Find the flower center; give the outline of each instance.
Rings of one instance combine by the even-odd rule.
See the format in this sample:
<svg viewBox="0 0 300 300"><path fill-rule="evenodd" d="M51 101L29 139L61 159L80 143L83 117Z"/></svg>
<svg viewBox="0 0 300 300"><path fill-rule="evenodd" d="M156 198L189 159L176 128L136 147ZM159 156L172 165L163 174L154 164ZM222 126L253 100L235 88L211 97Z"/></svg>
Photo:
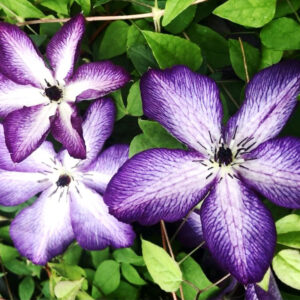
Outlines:
<svg viewBox="0 0 300 300"><path fill-rule="evenodd" d="M218 165L225 164L226 166L229 165L233 160L232 153L230 149L231 148L225 148L223 144L218 150L215 160L220 164Z"/></svg>
<svg viewBox="0 0 300 300"><path fill-rule="evenodd" d="M46 88L45 89L45 93L48 98L53 101L59 101L57 100L61 99L62 95L62 90L58 88L58 87L54 85L55 86L50 86Z"/></svg>
<svg viewBox="0 0 300 300"><path fill-rule="evenodd" d="M64 187L69 185L71 181L70 175L69 177L67 174L63 174L62 176L61 174L56 183L58 187Z"/></svg>

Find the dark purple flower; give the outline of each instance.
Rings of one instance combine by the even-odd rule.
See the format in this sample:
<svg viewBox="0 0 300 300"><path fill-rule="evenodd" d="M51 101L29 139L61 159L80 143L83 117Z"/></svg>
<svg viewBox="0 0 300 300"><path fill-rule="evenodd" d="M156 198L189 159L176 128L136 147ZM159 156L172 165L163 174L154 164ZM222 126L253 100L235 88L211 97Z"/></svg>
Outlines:
<svg viewBox="0 0 300 300"><path fill-rule="evenodd" d="M278 205L293 208L300 208L300 140L295 138L274 138L280 131L291 114L297 102L296 98L300 85L300 62L282 62L258 73L249 83L245 92L246 100L240 109L229 121L226 127L222 129L222 107L217 87L213 80L205 76L194 73L184 66L177 66L163 71L151 70L142 77L141 84L144 111L146 116L159 122L174 136L189 147L189 151L165 149L151 149L138 154L128 161L111 180L104 197L112 212L124 222L138 221L142 224L151 225L162 219L170 222L178 220L183 217L210 191L202 204L200 212L202 224L203 236L207 246L218 263L244 284L259 282L270 264L274 251L276 236L274 223L270 213L256 195L256 191Z"/></svg>
<svg viewBox="0 0 300 300"><path fill-rule="evenodd" d="M121 87L130 79L126 71L108 61L90 63L82 65L74 73L73 68L78 57L80 44L84 31L84 17L80 14L74 17L61 28L50 41L47 47L47 56L51 69L46 66L42 56L28 37L17 26L0 22L0 117L5 117L4 124L5 141L14 162L20 162L41 145L50 131L57 140L63 144L71 156L78 158L86 158L86 147L82 135L81 118L74 103L87 99L95 99L103 96Z"/></svg>
<svg viewBox="0 0 300 300"><path fill-rule="evenodd" d="M30 206L22 210L13 221L10 228L10 234L15 245L21 254L37 264L44 264L54 256L62 252L75 238L83 248L90 250L102 249L110 245L117 248L131 246L135 236L130 225L120 222L113 216L109 214L108 207L104 202L102 196L110 179L128 157L128 145L114 145L99 154L106 139L110 136L113 127L115 111L113 101L107 98L95 101L89 108L82 125L87 152L87 158L83 160L72 158L65 149L56 155L51 143L46 141L27 158L18 164L12 162L4 142L3 126L0 127L0 204L8 206L20 204L37 194L41 193L37 200Z"/></svg>

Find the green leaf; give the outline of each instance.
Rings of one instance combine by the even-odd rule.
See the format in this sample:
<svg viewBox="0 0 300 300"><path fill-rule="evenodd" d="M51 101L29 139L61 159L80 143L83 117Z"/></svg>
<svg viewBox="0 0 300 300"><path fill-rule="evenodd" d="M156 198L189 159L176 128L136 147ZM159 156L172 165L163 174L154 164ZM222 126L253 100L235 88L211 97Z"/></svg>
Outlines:
<svg viewBox="0 0 300 300"><path fill-rule="evenodd" d="M218 33L208 27L197 24L192 24L187 31L187 33L191 40L201 47L202 54L211 66L215 68L221 68L225 66L230 65L229 50L228 44L226 39Z"/></svg>
<svg viewBox="0 0 300 300"><path fill-rule="evenodd" d="M63 257L63 261L65 264L72 265L76 265L78 264L83 250L82 249L79 245L75 244L72 244L72 245L68 247L68 249L64 252Z"/></svg>
<svg viewBox="0 0 300 300"><path fill-rule="evenodd" d="M277 18L290 14L292 14L300 8L300 0L278 0L276 9L275 18ZM291 7L291 5L293 7L293 11Z"/></svg>
<svg viewBox="0 0 300 300"><path fill-rule="evenodd" d="M262 280L258 283L257 284L264 290L268 292L269 288L269 284L270 280L271 269L269 268L265 274Z"/></svg>
<svg viewBox="0 0 300 300"><path fill-rule="evenodd" d="M122 249L118 249L113 252L113 256L116 261L120 263L129 263L138 266L145 266L145 264L142 256L138 256L131 248L120 248Z"/></svg>
<svg viewBox="0 0 300 300"><path fill-rule="evenodd" d="M118 288L118 287L120 283L120 266L116 261L112 260L106 260L101 263L97 269L95 275L94 282L95 286L96 286L106 295L111 293Z"/></svg>
<svg viewBox="0 0 300 300"><path fill-rule="evenodd" d="M231 39L229 39L229 51L231 63L236 75L245 81L246 79L246 74L244 65L242 52L241 47L239 41ZM247 67L249 76L251 78L256 72L258 68L258 66L260 62L260 53L258 49L247 43L243 41L243 46L245 54Z"/></svg>
<svg viewBox="0 0 300 300"><path fill-rule="evenodd" d="M283 55L283 51L279 50L275 50L267 48L263 46L262 48L261 55L261 59L259 68L260 70L270 66L279 62L281 59Z"/></svg>
<svg viewBox="0 0 300 300"><path fill-rule="evenodd" d="M168 31L174 34L176 34L180 33L188 27L194 18L195 17L196 9L197 9L196 5L194 5L189 7L181 13L174 19L173 19L171 23L170 23L164 28Z"/></svg>
<svg viewBox="0 0 300 300"><path fill-rule="evenodd" d="M142 239L142 251L146 266L155 283L157 283L160 287L162 289L167 292L173 292L177 290L181 284L182 280L182 274L177 262L174 261L164 249L148 241Z"/></svg>
<svg viewBox="0 0 300 300"><path fill-rule="evenodd" d="M76 296L76 300L94 300L94 298L89 295L85 292L81 291L79 291Z"/></svg>
<svg viewBox="0 0 300 300"><path fill-rule="evenodd" d="M121 91L120 90L114 91L116 92L111 93L112 96L115 101L114 101L116 108L116 121L117 121L124 117L127 113L127 111L125 107Z"/></svg>
<svg viewBox="0 0 300 300"><path fill-rule="evenodd" d="M57 283L54 289L55 296L58 298L63 298L66 300L75 300L75 298L82 285L84 278L81 279L76 281L61 281Z"/></svg>
<svg viewBox="0 0 300 300"><path fill-rule="evenodd" d="M183 261L180 266L181 270L183 274L183 279L188 281L192 283L200 289L204 289L212 285L212 282L207 278L199 264L191 257L189 257ZM185 300L194 300L196 296L197 291L189 285L183 282L182 285ZM209 299L211 295L217 292L219 288L214 286L208 290L200 294L199 300ZM177 257L178 262L186 256L186 253L181 253Z"/></svg>
<svg viewBox="0 0 300 300"><path fill-rule="evenodd" d="M35 288L35 284L33 279L30 277L25 277L21 282L19 285L18 289L18 293L20 298L20 300L30 300L33 294Z"/></svg>
<svg viewBox="0 0 300 300"><path fill-rule="evenodd" d="M132 46L143 44L146 44L146 41L141 31L142 30L151 30L151 25L150 27L149 23L142 19L143 20L137 20L134 24L129 27L127 35L127 48L129 48Z"/></svg>
<svg viewBox="0 0 300 300"><path fill-rule="evenodd" d="M76 0L76 1L81 7L85 16L88 16L90 12L91 6L91 1L89 0Z"/></svg>
<svg viewBox="0 0 300 300"><path fill-rule="evenodd" d="M275 14L276 0L229 0L214 10L213 13L222 18L228 19L233 22L244 26L257 28L262 26L266 24L272 20Z"/></svg>
<svg viewBox="0 0 300 300"><path fill-rule="evenodd" d="M15 13L17 15L25 19L26 18L41 18L45 16L42 11L41 11L32 4L27 0L6 0L0 2L0 7L4 10L7 15L13 16L13 14L11 14L11 11Z"/></svg>
<svg viewBox="0 0 300 300"><path fill-rule="evenodd" d="M295 248L300 249L300 215L292 214L291 214L279 219L276 223L277 239L277 243L283 245Z"/></svg>
<svg viewBox="0 0 300 300"><path fill-rule="evenodd" d="M113 293L108 296L108 299L113 300L138 300L138 292L137 288L136 288L124 281L121 281L119 286Z"/></svg>
<svg viewBox="0 0 300 300"><path fill-rule="evenodd" d="M101 262L108 259L110 255L109 248L110 247L108 247L104 249L99 251L90 251L90 253L92 258L93 266L97 268Z"/></svg>
<svg viewBox="0 0 300 300"><path fill-rule="evenodd" d="M49 267L53 270L55 270L58 274L67 279L74 280L78 280L82 278L82 277L86 277L85 270L76 265L70 265L63 263L48 263Z"/></svg>
<svg viewBox="0 0 300 300"><path fill-rule="evenodd" d="M129 154L129 158L138 153L152 148L157 148L155 144L151 142L151 138L150 138L144 134L138 134L140 135L136 135L132 140L130 144Z"/></svg>
<svg viewBox="0 0 300 300"><path fill-rule="evenodd" d="M115 21L110 24L107 28L105 32L102 40L100 45L98 55L97 54L98 59L109 59L116 56L120 55L126 52L126 47L127 35L129 27L129 26L126 22L122 21L118 20L120 21Z"/></svg>
<svg viewBox="0 0 300 300"><path fill-rule="evenodd" d="M12 259L14 260L10 260L5 263L4 264L6 268L7 269L11 272L18 275L32 275L32 271L31 268L28 267L24 261L20 261L16 259Z"/></svg>
<svg viewBox="0 0 300 300"><path fill-rule="evenodd" d="M165 26L167 25L176 17L187 8L190 4L194 2L194 0L179 0L181 1L175 0L167 0L165 10L164 16L162 21L162 25Z"/></svg>
<svg viewBox="0 0 300 300"><path fill-rule="evenodd" d="M146 283L140 276L136 269L131 265L128 263L123 263L122 262L121 267L122 274L127 281L133 284L138 285L145 285Z"/></svg>
<svg viewBox="0 0 300 300"><path fill-rule="evenodd" d="M294 20L290 18L283 17L273 21L262 29L260 36L262 43L268 48L279 50L293 50L300 49L300 25Z"/></svg>
<svg viewBox="0 0 300 300"><path fill-rule="evenodd" d="M18 251L13 247L2 244L0 244L0 253L1 259L4 264L7 262L12 260L18 257L19 255Z"/></svg>
<svg viewBox="0 0 300 300"><path fill-rule="evenodd" d="M152 31L142 31L149 45L152 50L153 54L161 68L166 68L171 67L175 65L182 64L186 65L193 70L198 70L202 63L201 49L197 45L192 42L182 38L175 36L167 34L151 32Z"/></svg>
<svg viewBox="0 0 300 300"><path fill-rule="evenodd" d="M272 265L275 273L278 278L284 283L289 286L296 289L300 290L300 253L298 250L286 249L278 252L273 259Z"/></svg>
<svg viewBox="0 0 300 300"><path fill-rule="evenodd" d="M127 111L129 115L136 116L142 116L143 114L142 103L141 94L140 90L139 81L138 81L134 83L133 84L130 89L129 92L127 99Z"/></svg>
<svg viewBox="0 0 300 300"><path fill-rule="evenodd" d="M69 5L69 0L59 0L61 1L53 0L42 0L40 3L41 5L50 9L58 13L59 14L63 15L67 15L69 14L68 3Z"/></svg>

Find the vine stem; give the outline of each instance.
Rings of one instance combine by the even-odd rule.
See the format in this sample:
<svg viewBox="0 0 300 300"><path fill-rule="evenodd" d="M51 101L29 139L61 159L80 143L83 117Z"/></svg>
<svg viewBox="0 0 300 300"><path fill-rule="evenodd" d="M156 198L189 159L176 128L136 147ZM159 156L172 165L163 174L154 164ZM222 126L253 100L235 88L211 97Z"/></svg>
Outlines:
<svg viewBox="0 0 300 300"><path fill-rule="evenodd" d="M150 18L148 17L153 18L158 16L157 13L151 12L147 13L137 14L128 15L112 16L94 16L86 17L85 19L87 22L102 21L127 20L139 19ZM32 20L23 22L19 22L15 25L20 26L21 26L33 24L52 23L62 23L66 22L71 19L69 18L59 18L55 19L44 19ZM206 1L208 0L197 0L190 5L195 5ZM165 10L159 10L160 16L164 16Z"/></svg>
<svg viewBox="0 0 300 300"><path fill-rule="evenodd" d="M249 83L249 76L247 64L246 57L243 44L242 39L239 37L238 39L239 41L242 54L244 67L246 78L246 82Z"/></svg>

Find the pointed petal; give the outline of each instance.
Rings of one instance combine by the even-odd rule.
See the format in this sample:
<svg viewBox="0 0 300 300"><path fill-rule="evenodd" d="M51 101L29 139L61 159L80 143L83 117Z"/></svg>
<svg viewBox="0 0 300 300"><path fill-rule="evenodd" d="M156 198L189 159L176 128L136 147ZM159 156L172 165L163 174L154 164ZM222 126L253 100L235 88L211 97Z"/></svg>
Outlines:
<svg viewBox="0 0 300 300"><path fill-rule="evenodd" d="M40 147L39 147L30 155L20 163L14 163L11 159L10 154L6 146L5 141L4 132L2 124L0 124L0 169L5 170L11 171L32 172L49 172L53 171L53 167L55 166L55 158L56 154L54 150L53 146L51 142L46 142L42 143Z"/></svg>
<svg viewBox="0 0 300 300"><path fill-rule="evenodd" d="M29 107L41 104L45 104L49 101L43 95L43 90L39 88L34 87L31 85L21 85L16 83L0 73L0 117L4 117L12 111L20 109L24 107Z"/></svg>
<svg viewBox="0 0 300 300"><path fill-rule="evenodd" d="M29 259L36 264L44 265L53 257L63 252L75 237L71 226L69 202L67 201L66 192L61 197L61 191L55 192L56 186L53 186L42 193L38 199L34 203L34 204L22 210L13 221L10 227L10 234L15 246L21 254Z"/></svg>
<svg viewBox="0 0 300 300"><path fill-rule="evenodd" d="M175 137L192 148L202 153L206 153L211 150L211 145L219 140L221 133L222 107L219 97L218 89L214 81L207 77L193 72L184 66L177 66L163 71L157 70L150 70L141 78L141 89L143 104L143 108L146 116L157 121L161 124Z"/></svg>
<svg viewBox="0 0 300 300"><path fill-rule="evenodd" d="M0 204L6 206L14 206L26 201L33 197L33 196L49 187L51 183L48 179L46 174L29 172L23 172L0 170Z"/></svg>
<svg viewBox="0 0 300 300"><path fill-rule="evenodd" d="M71 219L74 232L79 245L88 250L99 250L111 246L117 248L124 247L128 247L132 245L135 237L135 235L130 225L120 222L113 216L109 214L108 209L101 196L92 190L88 188L83 184L81 184L76 188L70 189L71 201Z"/></svg>
<svg viewBox="0 0 300 300"><path fill-rule="evenodd" d="M17 83L26 85L27 83L38 87L46 85L45 78L49 83L53 83L53 77L50 70L46 67L41 55L37 50L32 42L23 31L20 30L17 26L2 22L0 22L0 67L1 73Z"/></svg>
<svg viewBox="0 0 300 300"><path fill-rule="evenodd" d="M86 147L86 159L84 162L85 165L95 159L100 152L105 142L111 134L113 129L115 116L115 109L113 101L109 98L103 98L92 103L88 109L85 115L84 120L82 125L83 135Z"/></svg>
<svg viewBox="0 0 300 300"><path fill-rule="evenodd" d="M84 169L80 168L83 172L82 176L82 180L85 184L87 186L94 189L99 192L103 194L104 193L109 182L113 176L118 170L125 162L128 158L129 150L129 145L113 145L101 153L97 159L90 165Z"/></svg>
<svg viewBox="0 0 300 300"><path fill-rule="evenodd" d="M263 277L271 262L275 248L276 236L275 226L270 213L263 205L259 199L240 181L225 175L212 191L210 195L204 200L200 210L204 239L215 260L226 270L227 270L240 282L244 284L259 282Z"/></svg>
<svg viewBox="0 0 300 300"><path fill-rule="evenodd" d="M49 60L50 64L54 70L56 79L61 84L72 75L74 66L79 54L80 43L84 33L84 18L82 14L78 14L78 15L74 17L63 25L63 26L53 37L50 41L47 47L47 56Z"/></svg>
<svg viewBox="0 0 300 300"><path fill-rule="evenodd" d="M281 138L271 140L264 143L246 156L245 157L246 161L238 167L238 171L245 181L251 186L271 201L278 205L290 208L300 208L300 139L294 138Z"/></svg>
<svg viewBox="0 0 300 300"><path fill-rule="evenodd" d="M151 225L161 220L172 222L180 219L204 197L214 182L215 174L209 170L198 161L203 159L202 154L180 150L158 149L151 149L138 154L126 162L112 179L108 186L104 196L105 201L110 207L110 211L118 218L123 221L128 222L137 221L145 225Z"/></svg>
<svg viewBox="0 0 300 300"><path fill-rule="evenodd" d="M277 135L281 130L295 107L297 100L296 98L300 88L300 62L294 61L285 61L265 69L258 73L249 83L245 93L246 97L243 105L239 111L229 120L225 132L225 137L228 144L237 145L248 138L248 142L245 146L249 152L263 142Z"/></svg>
<svg viewBox="0 0 300 300"><path fill-rule="evenodd" d="M90 99L95 99L103 96L108 94L113 91L118 89L130 80L130 75L121 67L113 64L109 61L102 62L97 62L85 64L80 66L67 84L65 90L65 98L69 101L78 101Z"/></svg>
<svg viewBox="0 0 300 300"><path fill-rule="evenodd" d="M63 102L58 106L58 112L53 122L52 127L52 133L55 139L62 143L64 147L68 150L69 154L74 157L84 159L86 156L86 150L85 145L82 134L82 120L75 105Z"/></svg>
<svg viewBox="0 0 300 300"><path fill-rule="evenodd" d="M200 217L200 213L199 210L195 210L188 216L187 220L181 229L178 234L178 238L183 245L187 247L194 248L198 246L204 241L203 236L202 225Z"/></svg>
<svg viewBox="0 0 300 300"><path fill-rule="evenodd" d="M54 116L56 109L56 104L52 104L46 105L43 104L31 107L25 107L19 110L10 113L5 119L3 123L6 144L11 154L11 157L14 162L19 162L24 159L40 146L47 136L50 128L51 121L50 119Z"/></svg>

